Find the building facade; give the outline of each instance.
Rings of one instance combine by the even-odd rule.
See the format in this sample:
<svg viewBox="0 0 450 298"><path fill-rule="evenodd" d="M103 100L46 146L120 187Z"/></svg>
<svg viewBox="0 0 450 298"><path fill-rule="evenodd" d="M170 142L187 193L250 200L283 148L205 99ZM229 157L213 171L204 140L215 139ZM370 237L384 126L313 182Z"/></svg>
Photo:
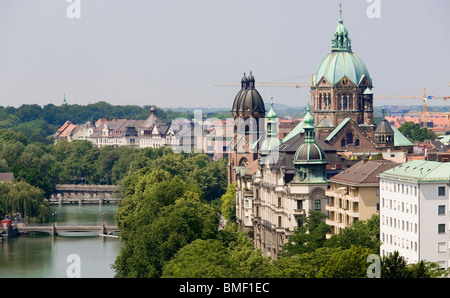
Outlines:
<svg viewBox="0 0 450 298"><path fill-rule="evenodd" d="M331 235L338 234L345 228L349 227L358 220L368 220L374 215L378 215L380 199L378 175L379 174L400 164L387 160L372 160L364 159L347 169L329 179L330 185L326 193L328 201L326 207L328 214L326 222L331 228Z"/></svg>
<svg viewBox="0 0 450 298"><path fill-rule="evenodd" d="M413 160L395 167L380 174L380 239L382 243L380 250L381 255L385 256L397 251L410 263L416 263L423 260L438 263L441 268L448 268L450 259L449 250L449 225L450 221L449 202L450 164L436 161Z"/></svg>

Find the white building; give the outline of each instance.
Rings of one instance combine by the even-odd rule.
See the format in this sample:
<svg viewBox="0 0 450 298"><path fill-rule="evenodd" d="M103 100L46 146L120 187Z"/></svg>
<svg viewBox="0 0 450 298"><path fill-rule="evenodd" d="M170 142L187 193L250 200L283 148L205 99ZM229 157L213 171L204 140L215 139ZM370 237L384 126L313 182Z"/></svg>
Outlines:
<svg viewBox="0 0 450 298"><path fill-rule="evenodd" d="M450 259L449 248L450 232L449 193L450 171L450 163L445 163L433 161L414 160L395 167L380 174L380 239L382 243L380 250L381 256L385 256L396 251L410 263L416 263L420 261L429 261L438 263L441 268L448 268Z"/></svg>

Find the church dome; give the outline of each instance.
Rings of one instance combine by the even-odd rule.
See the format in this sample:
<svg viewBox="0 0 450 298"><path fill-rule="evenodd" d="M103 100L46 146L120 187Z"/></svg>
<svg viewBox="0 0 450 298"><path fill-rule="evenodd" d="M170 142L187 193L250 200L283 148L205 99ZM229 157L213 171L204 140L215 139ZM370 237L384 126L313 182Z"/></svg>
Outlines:
<svg viewBox="0 0 450 298"><path fill-rule="evenodd" d="M314 78L314 83L315 87L324 77L333 87L335 85L345 77L347 77L355 86L359 86L361 82L366 77L371 85L372 83L372 79L366 66L360 58L355 53L337 51L333 51L324 58L317 69Z"/></svg>
<svg viewBox="0 0 450 298"><path fill-rule="evenodd" d="M294 163L301 164L314 164L312 163L321 164L327 164L326 157L324 150L315 143L309 143L305 142L298 148L295 154L294 159Z"/></svg>
<svg viewBox="0 0 450 298"><path fill-rule="evenodd" d="M320 64L315 73L313 82L315 87L324 77L333 87L335 85L345 77L347 77L355 86L359 86L363 79L366 78L372 86L372 79L366 66L362 60L354 53L352 51L351 44L351 40L348 35L348 31L343 22L341 14L337 28L336 28L332 42L332 52L325 57Z"/></svg>
<svg viewBox="0 0 450 298"><path fill-rule="evenodd" d="M297 150L294 156L294 164L327 164L325 153L323 149L315 143L314 136L314 118L310 112L310 108L308 104L307 109L305 116L303 120L305 122L304 126L305 136L305 141Z"/></svg>
<svg viewBox="0 0 450 298"><path fill-rule="evenodd" d="M265 113L265 108L263 100L260 94L255 88L255 81L253 76L250 71L250 76L245 79L245 74L241 81L241 90L237 94L234 100L232 108L233 116L238 117L251 116L257 118L264 117Z"/></svg>

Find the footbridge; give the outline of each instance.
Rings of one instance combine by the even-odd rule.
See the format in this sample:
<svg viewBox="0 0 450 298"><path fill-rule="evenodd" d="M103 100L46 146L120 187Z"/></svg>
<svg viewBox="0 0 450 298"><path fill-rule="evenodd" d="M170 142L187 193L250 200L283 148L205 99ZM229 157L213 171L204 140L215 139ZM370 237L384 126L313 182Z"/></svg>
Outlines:
<svg viewBox="0 0 450 298"><path fill-rule="evenodd" d="M122 199L114 195L117 190L118 189L116 185L94 185L62 184L57 184L55 187L55 192L48 201L52 204L67 204L76 203L80 204L91 203L101 204L106 203L117 202Z"/></svg>
<svg viewBox="0 0 450 298"><path fill-rule="evenodd" d="M100 225L59 225L56 223L52 223L54 224L35 225L21 224L17 224L17 229L20 235L21 234L35 232L46 232L54 235L58 235L58 232L92 232L99 233L99 235L108 235L111 233L115 233L119 232L119 228L114 225L108 225L104 224Z"/></svg>

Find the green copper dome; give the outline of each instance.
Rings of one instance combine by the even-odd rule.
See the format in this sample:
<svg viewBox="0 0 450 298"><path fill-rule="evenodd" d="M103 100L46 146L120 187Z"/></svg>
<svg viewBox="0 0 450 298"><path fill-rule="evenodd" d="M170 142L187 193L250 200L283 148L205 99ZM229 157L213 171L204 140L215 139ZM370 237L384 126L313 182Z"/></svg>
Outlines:
<svg viewBox="0 0 450 298"><path fill-rule="evenodd" d="M314 118L310 112L310 107L308 103L306 114L304 118L305 124L304 128L305 134L305 141L297 150L294 156L294 164L327 164L325 153L323 149L315 143L314 136Z"/></svg>
<svg viewBox="0 0 450 298"><path fill-rule="evenodd" d="M341 14L338 26L336 28L332 42L332 52L323 59L316 71L314 78L314 87L324 78L333 86L335 85L345 77L347 77L354 85L359 86L363 78L367 78L372 86L372 80L368 70L364 63L357 55L352 52L351 44L351 40L348 36L348 32L343 22Z"/></svg>

